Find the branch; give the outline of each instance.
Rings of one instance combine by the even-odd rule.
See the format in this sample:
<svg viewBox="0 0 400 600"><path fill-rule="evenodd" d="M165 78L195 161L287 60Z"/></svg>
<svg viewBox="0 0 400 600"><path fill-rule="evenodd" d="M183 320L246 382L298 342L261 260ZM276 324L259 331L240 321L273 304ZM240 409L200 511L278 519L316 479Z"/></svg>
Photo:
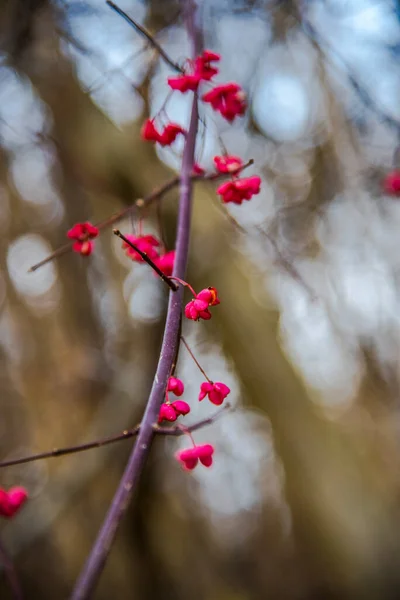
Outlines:
<svg viewBox="0 0 400 600"><path fill-rule="evenodd" d="M126 21L149 42L158 53L163 60L175 70L181 73L184 73L184 70L176 63L171 59L169 57L163 49L154 38L144 27L140 25L135 21L126 13L119 7L115 3L110 0L106 0L106 4L118 14Z"/></svg>
<svg viewBox="0 0 400 600"><path fill-rule="evenodd" d="M66 447L23 457L0 462L0 468L8 467L61 456L80 452L90 450L128 439L138 435L140 429L140 425L131 429L122 431L122 433L99 440L78 445ZM184 431L181 426L169 427L161 427L157 424L153 424L154 433L158 435L169 436L178 436L183 435L185 431L192 432L211 424L226 410L231 408L231 404L227 403L211 416L185 427Z"/></svg>
<svg viewBox="0 0 400 600"><path fill-rule="evenodd" d="M0 540L0 562L2 563L12 596L13 600L23 600L23 595L22 591L16 571L15 567L4 546Z"/></svg>
<svg viewBox="0 0 400 600"><path fill-rule="evenodd" d="M182 306L183 288L175 292L170 291L164 336L157 369L137 440L110 507L90 554L72 593L71 600L84 600L90 597L102 572L113 543L118 528L131 500L150 450L154 435L153 425L156 420L160 405L161 405L176 353ZM192 185L191 176L193 168L195 147L198 125L198 99L195 93L193 101L189 128L183 154L176 246L176 256L173 275L184 279L188 257L192 203ZM192 44L192 56L199 55L201 47L200 35L195 23L197 5L190 0L182 0L182 6L185 13L187 26Z"/></svg>
<svg viewBox="0 0 400 600"><path fill-rule="evenodd" d="M144 198L139 198L131 205L112 215L106 219L96 224L100 232L106 228L117 223L126 217L132 212L147 207L155 201L160 199L168 192L181 183L181 179L179 176L173 178L161 186L156 189ZM56 250L41 261L30 267L28 272L33 272L54 259L72 250L73 242L68 242ZM230 176L228 174L213 173L205 176L204 175L192 174L190 178L193 183L201 181L216 181ZM241 172L254 163L254 159L250 159L247 163L243 165L237 173Z"/></svg>

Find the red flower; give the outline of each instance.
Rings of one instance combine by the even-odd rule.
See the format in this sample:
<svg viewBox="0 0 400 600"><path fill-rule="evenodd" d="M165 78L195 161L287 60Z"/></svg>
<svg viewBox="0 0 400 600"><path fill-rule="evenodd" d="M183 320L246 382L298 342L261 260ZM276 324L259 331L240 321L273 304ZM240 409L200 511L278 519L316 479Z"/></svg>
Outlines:
<svg viewBox="0 0 400 600"><path fill-rule="evenodd" d="M195 91L198 89L199 83L203 80L208 81L212 79L212 77L218 73L218 69L210 65L212 62L216 62L220 60L220 55L206 50L202 54L193 61L190 62L192 73L184 73L183 75L168 78L168 84L173 90L177 90L185 94L188 90Z"/></svg>
<svg viewBox="0 0 400 600"><path fill-rule="evenodd" d="M184 386L183 382L179 379L174 377L170 377L168 382L167 391L172 393L177 396L181 396L183 394L184 390Z"/></svg>
<svg viewBox="0 0 400 600"><path fill-rule="evenodd" d="M85 256L91 255L94 247L94 243L90 240L98 236L100 230L89 222L84 223L78 223L73 226L67 233L68 238L76 240L72 247L73 251L80 253Z"/></svg>
<svg viewBox="0 0 400 600"><path fill-rule="evenodd" d="M209 401L216 405L221 405L226 397L231 391L229 387L224 384L220 382L208 382L208 381L201 384L199 396L199 401L201 401L208 395Z"/></svg>
<svg viewBox="0 0 400 600"><path fill-rule="evenodd" d="M160 244L158 240L152 235L135 236L131 234L124 236L142 251L142 252L146 253L149 258L153 260L158 259L159 255L157 248ZM139 262L144 262L143 258L131 247L125 242L122 243L122 248L126 250L126 255L134 261Z"/></svg>
<svg viewBox="0 0 400 600"><path fill-rule="evenodd" d="M180 415L187 415L190 411L190 406L186 402L181 400L176 401L171 403L166 402L161 405L158 420L159 423L165 420L172 422L177 420Z"/></svg>
<svg viewBox="0 0 400 600"><path fill-rule="evenodd" d="M216 156L213 158L217 171L220 173L233 173L239 170L243 165L241 158L236 156L226 155L228 156Z"/></svg>
<svg viewBox="0 0 400 600"><path fill-rule="evenodd" d="M9 518L13 517L20 509L27 499L28 497L27 491L22 487L18 486L11 488L8 492L1 488L0 489L0 516L4 517Z"/></svg>
<svg viewBox="0 0 400 600"><path fill-rule="evenodd" d="M169 145L173 143L178 135L181 134L185 135L186 131L178 124L172 123L167 124L162 132L159 132L156 128L154 124L154 119L147 119L142 127L141 134L142 139L149 141L153 141L158 143L163 146Z"/></svg>
<svg viewBox="0 0 400 600"><path fill-rule="evenodd" d="M217 193L221 195L224 203L232 202L240 205L244 200L250 200L252 196L258 194L260 191L261 179L257 176L226 182L217 188Z"/></svg>
<svg viewBox="0 0 400 600"><path fill-rule="evenodd" d="M173 272L174 263L175 259L175 250L166 253L158 257L158 258L153 261L166 276L171 276ZM157 275L157 273L154 274Z"/></svg>
<svg viewBox="0 0 400 600"><path fill-rule="evenodd" d="M387 174L383 182L383 186L385 193L396 196L400 196L400 170L395 170Z"/></svg>
<svg viewBox="0 0 400 600"><path fill-rule="evenodd" d="M188 303L185 308L185 316L189 319L198 321L196 320L202 319L207 320L211 319L211 314L207 307L212 306L219 305L220 301L218 298L217 291L214 287L210 287L203 290L196 295L195 298Z"/></svg>
<svg viewBox="0 0 400 600"><path fill-rule="evenodd" d="M243 115L246 109L245 94L241 87L235 83L230 83L217 86L202 96L202 100L205 102L210 103L214 110L219 111L223 117L232 122L236 116Z"/></svg>
<svg viewBox="0 0 400 600"><path fill-rule="evenodd" d="M188 449L182 450L176 453L176 459L181 462L182 465L185 470L193 470L197 465L199 460L204 466L209 467L212 465L212 456L214 452L214 447L209 444L204 444L206 445L197 446Z"/></svg>

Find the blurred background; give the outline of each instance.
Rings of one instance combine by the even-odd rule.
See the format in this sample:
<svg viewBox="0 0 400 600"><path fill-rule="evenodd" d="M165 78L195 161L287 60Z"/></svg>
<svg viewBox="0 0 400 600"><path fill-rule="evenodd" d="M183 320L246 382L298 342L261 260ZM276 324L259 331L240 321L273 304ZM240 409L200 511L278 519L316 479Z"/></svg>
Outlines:
<svg viewBox="0 0 400 600"><path fill-rule="evenodd" d="M222 54L217 82L238 81L249 95L249 112L231 125L202 105L196 160L210 172L213 156L225 150L256 162L246 173L262 175L262 193L240 206L222 207L212 183L197 184L188 277L195 289L216 285L222 301L210 324L185 322L184 335L211 379L229 384L234 410L195 436L197 442L215 444L215 466L185 474L172 456L186 441L157 439L134 502L123 525L94 597L181 600L400 598L400 368L400 199L384 194L382 180L399 165L400 107L400 10L397 2L386 0L202 0L205 47ZM114 434L140 421L157 363L166 308L166 290L147 267L130 262L112 231L103 231L89 260L71 252L31 274L27 269L66 241L66 232L76 221L101 221L176 175L183 146L161 149L140 141L142 120L159 112L186 126L192 97L168 92L166 78L171 72L142 38L100 0L3 0L0 7L0 417L0 456L1 460ZM2 469L0 486L25 485L32 498L14 520L0 523L0 538L14 558L27 599L66 599L98 532L132 446L131 440L82 454ZM178 2L167 0L119 0L119 6L152 32L174 60L183 62L189 51ZM202 375L182 347L177 371L193 411L182 421L189 424L214 412L211 404L196 402ZM143 214L143 232L159 234L160 214L169 248L174 246L178 191L174 190ZM120 223L123 233L138 231L137 215ZM0 598L10 598L4 577L0 580Z"/></svg>

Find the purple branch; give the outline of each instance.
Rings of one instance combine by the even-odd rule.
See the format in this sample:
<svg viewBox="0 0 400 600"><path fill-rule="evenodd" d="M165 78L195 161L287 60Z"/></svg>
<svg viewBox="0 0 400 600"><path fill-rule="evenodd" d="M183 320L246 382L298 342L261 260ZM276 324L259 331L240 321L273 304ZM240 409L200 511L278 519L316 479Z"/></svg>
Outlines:
<svg viewBox="0 0 400 600"><path fill-rule="evenodd" d="M118 528L136 488L144 465L149 454L154 435L153 425L157 418L159 408L163 400L168 378L170 374L179 341L179 328L182 309L183 288L175 292L170 291L166 323L160 356L152 388L145 411L138 437L119 485L94 545L71 596L71 600L83 600L89 598L102 572ZM189 246L192 199L192 183L191 178L198 125L198 113L197 98L195 94L191 114L190 124L183 154L176 245L176 256L173 275L180 278L185 277ZM198 55L201 50L201 38L196 24L197 6L195 2L190 0L182 0L182 5L185 12L186 24L192 45L192 56Z"/></svg>

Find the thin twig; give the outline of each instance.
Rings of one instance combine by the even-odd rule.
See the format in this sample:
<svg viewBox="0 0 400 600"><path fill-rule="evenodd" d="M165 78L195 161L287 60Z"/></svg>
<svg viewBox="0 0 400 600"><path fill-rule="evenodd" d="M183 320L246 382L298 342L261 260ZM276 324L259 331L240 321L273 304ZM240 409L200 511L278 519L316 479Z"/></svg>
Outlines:
<svg viewBox="0 0 400 600"><path fill-rule="evenodd" d="M211 381L198 361L194 355L194 354L188 345L184 337L181 334L181 340L185 346L191 357L203 375L207 380L208 382L212 383Z"/></svg>
<svg viewBox="0 0 400 600"><path fill-rule="evenodd" d="M23 457L0 462L0 468L8 467L37 461L81 452L105 446L117 442L129 439L139 434L140 425L131 429L122 431L122 433L99 440L78 445L66 447ZM226 403L223 408L218 410L214 414L191 425L186 426L186 429L191 432L202 428L214 422L221 414L224 411L231 408L230 404ZM182 430L179 426L171 427L161 427L157 424L153 424L154 434L166 436L178 436L182 434ZM1 547L0 549L0 558L1 556Z"/></svg>
<svg viewBox="0 0 400 600"><path fill-rule="evenodd" d="M149 454L155 433L153 426L157 418L160 406L163 401L168 380L176 353L183 298L183 289L179 288L177 292L170 292L165 329L157 369L137 440L112 502L87 561L76 583L70 600L85 600L90 597L97 583L109 554L117 531L139 482L142 471ZM173 275L184 279L188 257L192 204L192 181L191 177L194 161L194 155L198 124L198 101L196 92L194 95L188 132L183 153L180 188L176 245L176 254ZM192 57L197 56L201 50L200 35L194 20L198 19L196 2L189 0L181 0L192 45Z"/></svg>
<svg viewBox="0 0 400 600"><path fill-rule="evenodd" d="M23 457L0 462L0 468L23 464L39 460L71 454L105 446L112 443L128 439L138 434L141 425L138 425L131 429L122 431L122 433L99 440L78 445L65 447Z"/></svg>
<svg viewBox="0 0 400 600"><path fill-rule="evenodd" d="M181 73L184 73L184 70L176 63L170 58L164 50L154 38L144 27L140 25L134 20L118 6L110 0L106 0L106 4L123 18L127 22L149 42L158 53L163 60L168 64L175 70Z"/></svg>
<svg viewBox="0 0 400 600"><path fill-rule="evenodd" d="M1 540L0 541L0 562L2 563L12 596L13 600L23 600L23 595L22 590L16 570L13 562L7 552Z"/></svg>
<svg viewBox="0 0 400 600"><path fill-rule="evenodd" d="M178 290L178 287L171 278L164 273L150 258L147 254L141 250L117 229L113 229L113 233L120 238L129 246L139 254L143 259L159 276L170 288L174 292Z"/></svg>
<svg viewBox="0 0 400 600"><path fill-rule="evenodd" d="M153 202L160 199L169 191L175 187L180 183L180 177L175 177L156 189L144 198L139 198L131 205L114 214L102 221L96 224L100 232L106 228L119 222L133 212L147 207ZM73 242L70 242L57 249L41 261L29 268L28 272L33 272L54 259L72 250ZM225 178L230 175L218 173L213 173L205 176L197 174L191 174L191 182L210 181L214 181ZM251 158L246 164L241 167L240 172L247 168L255 162Z"/></svg>
<svg viewBox="0 0 400 600"><path fill-rule="evenodd" d="M174 177L144 198L139 198L131 205L112 215L106 219L96 224L97 228L101 231L107 227L113 225L128 216L132 212L148 206L154 201L160 199L165 194L179 184L180 178L178 177ZM33 272L59 256L71 250L72 248L73 242L64 245L57 249L44 259L31 267L30 267L29 272Z"/></svg>

